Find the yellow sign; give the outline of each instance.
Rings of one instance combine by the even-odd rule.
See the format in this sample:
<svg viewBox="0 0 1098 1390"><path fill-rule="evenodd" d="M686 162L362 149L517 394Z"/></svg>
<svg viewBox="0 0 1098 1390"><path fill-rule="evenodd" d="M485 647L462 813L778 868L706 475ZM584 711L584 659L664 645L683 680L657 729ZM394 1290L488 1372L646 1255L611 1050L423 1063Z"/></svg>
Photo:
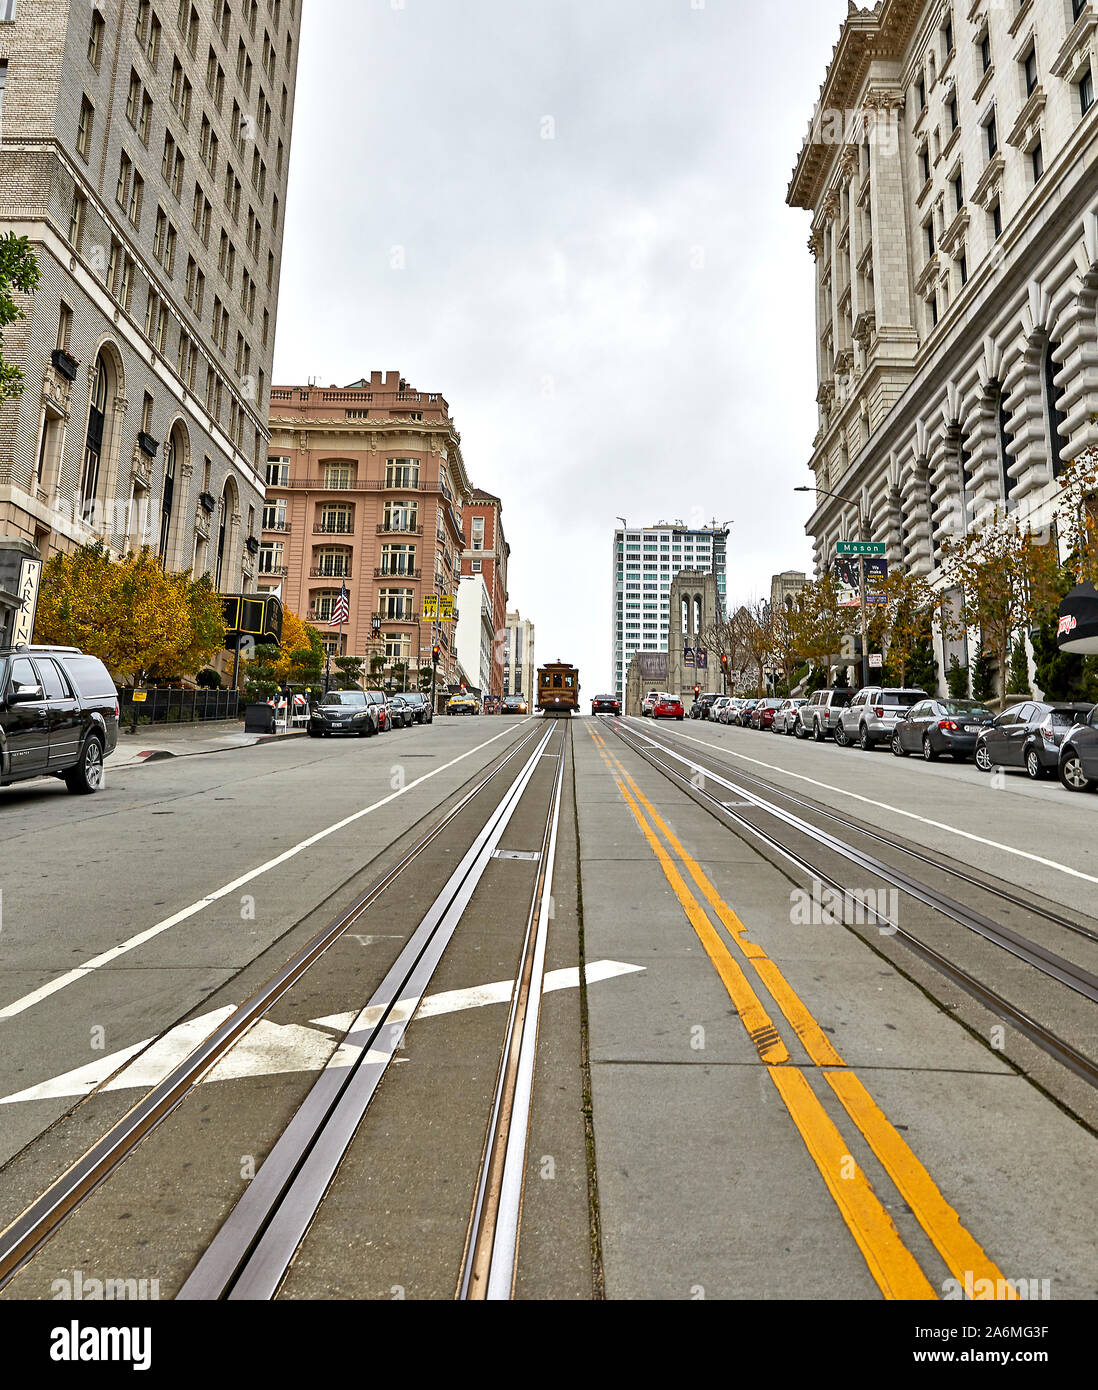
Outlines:
<svg viewBox="0 0 1098 1390"><path fill-rule="evenodd" d="M132 701L135 703L142 703L147 701L147 692L143 690L134 690L132 696Z"/></svg>
<svg viewBox="0 0 1098 1390"><path fill-rule="evenodd" d="M437 620L439 599L437 594L429 594L423 596L423 608L422 615L424 619Z"/></svg>
<svg viewBox="0 0 1098 1390"><path fill-rule="evenodd" d="M452 596L446 594L439 596L439 617L440 621L450 622L454 621L454 601Z"/></svg>

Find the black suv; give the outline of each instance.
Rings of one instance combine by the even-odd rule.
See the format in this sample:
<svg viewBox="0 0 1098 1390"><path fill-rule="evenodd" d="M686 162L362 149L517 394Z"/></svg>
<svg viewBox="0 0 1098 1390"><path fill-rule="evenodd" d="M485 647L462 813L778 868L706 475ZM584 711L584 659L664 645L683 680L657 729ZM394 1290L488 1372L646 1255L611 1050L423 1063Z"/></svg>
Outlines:
<svg viewBox="0 0 1098 1390"><path fill-rule="evenodd" d="M25 646L0 650L0 786L47 774L62 777L71 793L89 794L100 790L104 779L104 760L117 746L119 707L116 687L102 662L71 647Z"/></svg>
<svg viewBox="0 0 1098 1390"><path fill-rule="evenodd" d="M419 692L409 692L402 695L402 699L411 707L414 722L424 724L433 722L433 710L428 696Z"/></svg>

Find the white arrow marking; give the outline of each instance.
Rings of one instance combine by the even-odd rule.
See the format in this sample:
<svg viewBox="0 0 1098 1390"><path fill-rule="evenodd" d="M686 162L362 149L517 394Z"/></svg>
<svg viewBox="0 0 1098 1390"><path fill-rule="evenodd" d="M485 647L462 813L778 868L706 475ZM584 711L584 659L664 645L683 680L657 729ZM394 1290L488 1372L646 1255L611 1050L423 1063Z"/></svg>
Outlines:
<svg viewBox="0 0 1098 1390"><path fill-rule="evenodd" d="M157 1040L149 1039L0 1100L0 1105L32 1100L83 1097L95 1090L152 1089L235 1011L235 1006L226 1006L173 1028ZM348 1065L363 1054L356 1048L347 1048L346 1062L340 1059L341 1042L334 1052L330 1030L345 1032L359 1015L352 1012L314 1020L318 1028L276 1024L263 1019L252 1026L237 1044L202 1076L202 1082L323 1069L333 1057L335 1066ZM415 1016L419 1019L509 1001L514 987L512 980L424 997ZM602 960L586 968L587 984L645 970L645 967ZM547 973L544 992L579 987L578 967ZM388 1061L388 1053L369 1051L365 1061ZM403 1021L408 1015L397 1007L390 1015L393 1022ZM366 1019L367 1027L378 1021L376 1017Z"/></svg>

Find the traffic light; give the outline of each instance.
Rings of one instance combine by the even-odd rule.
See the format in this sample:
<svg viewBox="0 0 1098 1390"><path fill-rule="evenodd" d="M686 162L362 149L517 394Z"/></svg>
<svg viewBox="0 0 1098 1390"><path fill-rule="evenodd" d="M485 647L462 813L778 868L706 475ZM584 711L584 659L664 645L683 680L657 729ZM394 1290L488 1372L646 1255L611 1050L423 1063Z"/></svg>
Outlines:
<svg viewBox="0 0 1098 1390"><path fill-rule="evenodd" d="M466 694L466 686L464 682L460 683L460 692L462 695Z"/></svg>
<svg viewBox="0 0 1098 1390"><path fill-rule="evenodd" d="M432 648L432 659L433 665L437 666L440 660L441 650L440 645L436 643Z"/></svg>
<svg viewBox="0 0 1098 1390"><path fill-rule="evenodd" d="M727 654L721 654L720 661L724 673L727 674L729 669L729 659Z"/></svg>
<svg viewBox="0 0 1098 1390"><path fill-rule="evenodd" d="M701 690L700 684L695 684L693 689L695 698L697 698L700 696Z"/></svg>

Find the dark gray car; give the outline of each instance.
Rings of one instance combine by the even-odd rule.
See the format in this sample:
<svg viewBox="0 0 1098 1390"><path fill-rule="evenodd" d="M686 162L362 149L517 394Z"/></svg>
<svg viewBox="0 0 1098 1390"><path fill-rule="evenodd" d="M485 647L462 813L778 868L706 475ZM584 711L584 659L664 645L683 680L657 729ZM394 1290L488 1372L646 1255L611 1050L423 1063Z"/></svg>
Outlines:
<svg viewBox="0 0 1098 1390"><path fill-rule="evenodd" d="M1086 722L1094 706L1090 703L1051 703L1028 701L1005 710L978 737L975 754L976 765L983 772L995 767L1024 769L1032 779L1037 780L1058 769L1061 745L1075 726Z"/></svg>
<svg viewBox="0 0 1098 1390"><path fill-rule="evenodd" d="M402 699L410 706L416 723L424 724L433 722L433 713L429 698L424 694L417 692L410 692L403 694Z"/></svg>
<svg viewBox="0 0 1098 1390"><path fill-rule="evenodd" d="M307 729L310 738L343 734L364 737L379 733L379 707L362 690L330 691L310 712Z"/></svg>
<svg viewBox="0 0 1098 1390"><path fill-rule="evenodd" d="M25 646L0 651L0 786L47 774L61 777L71 792L88 795L102 788L104 759L116 749L119 709L115 684L101 661L74 648Z"/></svg>
<svg viewBox="0 0 1098 1390"><path fill-rule="evenodd" d="M920 702L901 714L894 725L891 743L892 752L899 757L920 753L926 761L933 761L943 754L948 754L958 761L964 761L974 753L979 732L994 721L994 713L981 702L964 699L929 699Z"/></svg>
<svg viewBox="0 0 1098 1390"><path fill-rule="evenodd" d="M1061 783L1069 790L1077 792L1092 791L1098 786L1098 707L1091 711L1086 723L1074 726L1064 739L1060 750L1058 771Z"/></svg>

